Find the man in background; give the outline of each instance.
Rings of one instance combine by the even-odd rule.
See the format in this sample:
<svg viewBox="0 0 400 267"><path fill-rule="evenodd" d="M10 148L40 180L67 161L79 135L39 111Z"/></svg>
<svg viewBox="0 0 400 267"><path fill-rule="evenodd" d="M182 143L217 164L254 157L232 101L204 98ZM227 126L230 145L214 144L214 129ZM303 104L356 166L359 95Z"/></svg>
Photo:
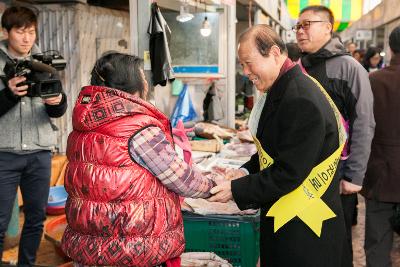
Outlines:
<svg viewBox="0 0 400 267"><path fill-rule="evenodd" d="M394 207L400 203L400 119L398 115L398 108L400 104L400 25L391 32L389 39L389 44L392 54L390 66L372 73L369 76L374 97L374 113L376 120L376 127L375 134L372 144L371 154L361 193L365 198L366 206L365 239L364 247L365 251L367 267L375 267L392 266L390 254L392 249L393 241L393 232L389 220L393 215Z"/></svg>
<svg viewBox="0 0 400 267"><path fill-rule="evenodd" d="M357 49L357 45L355 43L351 42L349 42L346 46L346 50L351 54L349 55L353 55L354 51Z"/></svg>

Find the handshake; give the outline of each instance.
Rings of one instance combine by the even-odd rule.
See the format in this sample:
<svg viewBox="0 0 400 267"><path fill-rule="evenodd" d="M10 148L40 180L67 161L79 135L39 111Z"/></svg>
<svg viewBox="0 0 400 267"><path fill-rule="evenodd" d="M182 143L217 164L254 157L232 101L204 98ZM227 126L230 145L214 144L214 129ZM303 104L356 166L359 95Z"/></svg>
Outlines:
<svg viewBox="0 0 400 267"><path fill-rule="evenodd" d="M228 171L227 171L223 179L219 178L214 179L214 181L217 185L210 190L210 192L212 196L206 200L213 202L218 202L225 203L233 199L231 188L231 181L247 175L247 174L244 170L240 169L232 169Z"/></svg>

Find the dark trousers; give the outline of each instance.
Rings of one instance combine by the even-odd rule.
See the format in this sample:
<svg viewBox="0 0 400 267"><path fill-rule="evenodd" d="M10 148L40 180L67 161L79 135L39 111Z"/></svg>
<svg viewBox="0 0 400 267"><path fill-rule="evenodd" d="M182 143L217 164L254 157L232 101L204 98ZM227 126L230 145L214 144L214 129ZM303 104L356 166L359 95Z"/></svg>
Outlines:
<svg viewBox="0 0 400 267"><path fill-rule="evenodd" d="M30 266L35 263L36 255L41 239L43 231L43 223L46 218L45 209L47 204L49 191L49 182L51 171L51 151L41 151L33 153L22 155L4 152L0 152L0 255L2 258L4 238L10 219L17 191L18 185L20 186L24 205L23 209L25 218L20 240L18 262L19 266Z"/></svg>
<svg viewBox="0 0 400 267"><path fill-rule="evenodd" d="M353 260L352 237L352 227L354 220L354 214L356 211L357 203L358 205L357 193L352 194L342 195L341 194L341 198L344 215L346 231L346 238L348 246L347 246L350 251L348 255L351 257L351 263Z"/></svg>
<svg viewBox="0 0 400 267"><path fill-rule="evenodd" d="M366 210L365 233L365 237L364 248L366 256L366 267L388 267L392 266L391 259L391 253L393 242L393 232L389 220L393 215L395 203L388 203L371 200L366 199Z"/></svg>

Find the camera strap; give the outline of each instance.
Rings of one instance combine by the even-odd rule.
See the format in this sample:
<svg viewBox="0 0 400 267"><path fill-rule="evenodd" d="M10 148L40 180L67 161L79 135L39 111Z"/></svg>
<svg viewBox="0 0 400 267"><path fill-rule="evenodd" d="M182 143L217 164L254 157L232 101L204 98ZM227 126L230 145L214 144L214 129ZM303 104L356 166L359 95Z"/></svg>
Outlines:
<svg viewBox="0 0 400 267"><path fill-rule="evenodd" d="M4 57L5 59L5 63L15 63L15 61L5 52L1 49L0 50L0 57Z"/></svg>
<svg viewBox="0 0 400 267"><path fill-rule="evenodd" d="M13 60L9 57L9 55L2 50L0 48L0 58L4 58L4 64L0 64L1 70L0 78L4 85L5 86L7 87L8 80L9 80L5 74L4 69L7 63L10 64L14 64Z"/></svg>

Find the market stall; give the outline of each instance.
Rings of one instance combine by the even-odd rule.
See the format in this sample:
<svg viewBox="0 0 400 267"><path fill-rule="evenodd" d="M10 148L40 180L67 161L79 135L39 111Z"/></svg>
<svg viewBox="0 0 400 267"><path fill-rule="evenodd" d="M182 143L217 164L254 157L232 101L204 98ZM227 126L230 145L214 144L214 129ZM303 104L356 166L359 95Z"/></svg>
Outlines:
<svg viewBox="0 0 400 267"><path fill-rule="evenodd" d="M163 87L161 83L153 88L152 95L155 104L175 121L172 126L178 126L178 119L185 119L185 123L194 125L193 131L187 131L190 139L189 146L193 160L205 172L219 172L222 178L225 171L230 168L237 168L256 151L248 134L235 130L235 63L236 46L235 1L186 1L190 6L189 10L195 14L192 23L183 24L176 18L182 15L180 1L157 1L160 9L172 29L171 54L175 81L169 78ZM128 14L126 10L113 10L99 6L90 6L81 1L74 1L67 5L62 3L42 4L37 6L40 13L40 31L39 41L43 49L58 49L67 58L69 63L63 77L65 89L69 98L69 102L74 103L81 86L87 83L91 66L96 58L109 49L127 53L130 47L145 59L144 65L147 78L151 80L153 70L148 58L149 48L148 28L152 1L130 1L131 15L131 26L127 28ZM254 266L258 258L259 225L257 211L240 211L232 200L229 204L208 203L204 200L185 199L182 203L184 214L186 252L195 252L195 254L185 254L182 258L182 266L204 266L205 261L214 262L216 266ZM53 160L51 184L52 187L47 208L48 217L45 228L45 236L38 254L37 264L50 265L58 265L69 261L60 249L60 243L66 222L64 211L67 196L63 187L66 162L65 156L55 156ZM73 105L70 104L68 116L57 123L60 128L60 152L65 152L67 136L71 130L71 116ZM3 261L11 263L15 262L17 248L5 251ZM195 115L187 119L179 109L186 109L185 105L190 102ZM23 219L22 212L16 218L21 228ZM126 38L129 30L131 34L136 29L136 37ZM146 30L146 38L136 39ZM182 95L183 106L176 105ZM133 15L143 20L132 20ZM94 17L91 21L87 22L87 17ZM214 252L204 254L196 252Z"/></svg>

